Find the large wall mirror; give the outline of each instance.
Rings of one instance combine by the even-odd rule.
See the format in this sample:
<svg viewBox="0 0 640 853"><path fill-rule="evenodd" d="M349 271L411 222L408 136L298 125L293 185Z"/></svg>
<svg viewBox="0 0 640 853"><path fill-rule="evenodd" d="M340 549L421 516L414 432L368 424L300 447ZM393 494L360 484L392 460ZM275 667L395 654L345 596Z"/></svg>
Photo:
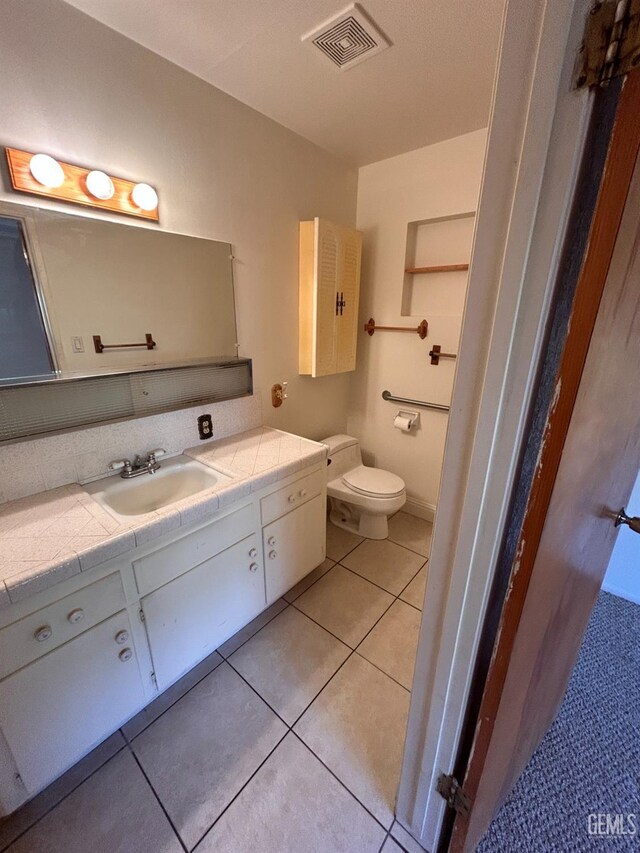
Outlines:
<svg viewBox="0 0 640 853"><path fill-rule="evenodd" d="M238 357L231 249L230 244L126 224L2 202L0 206L0 385L5 386L229 360Z"/></svg>

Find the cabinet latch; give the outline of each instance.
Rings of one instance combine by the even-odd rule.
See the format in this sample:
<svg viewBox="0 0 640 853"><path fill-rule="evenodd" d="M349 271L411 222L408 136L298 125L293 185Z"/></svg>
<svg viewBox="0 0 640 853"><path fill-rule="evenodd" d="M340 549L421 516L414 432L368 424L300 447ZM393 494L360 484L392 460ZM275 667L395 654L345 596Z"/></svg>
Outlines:
<svg viewBox="0 0 640 853"><path fill-rule="evenodd" d="M441 774L438 779L436 787L437 792L446 800L449 807L454 809L456 813L464 816L468 816L471 810L472 802L471 798L465 794L461 786L457 780L453 775Z"/></svg>

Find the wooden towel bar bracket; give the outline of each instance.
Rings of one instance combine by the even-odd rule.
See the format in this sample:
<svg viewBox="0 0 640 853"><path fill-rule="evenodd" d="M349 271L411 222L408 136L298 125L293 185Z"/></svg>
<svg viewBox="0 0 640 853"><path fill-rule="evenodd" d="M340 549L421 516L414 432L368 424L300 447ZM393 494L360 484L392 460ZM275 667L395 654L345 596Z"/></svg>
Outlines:
<svg viewBox="0 0 640 853"><path fill-rule="evenodd" d="M156 348L156 342L154 341L151 333L146 333L145 338L146 338L145 342L137 343L131 343L113 344L107 345L102 343L100 335L94 335L93 338L95 352L99 354L103 353L104 349L121 348L144 347L149 350Z"/></svg>
<svg viewBox="0 0 640 853"><path fill-rule="evenodd" d="M456 354L451 353L447 353L441 352L441 345L433 345L432 349L428 353L430 357L432 365L438 365L440 358L456 359L457 358Z"/></svg>
<svg viewBox="0 0 640 853"><path fill-rule="evenodd" d="M378 326L373 318L370 318L368 322L364 325L364 329L371 337L375 331L393 331L417 333L419 337L423 340L426 338L428 330L428 324L426 320L422 320L417 327L382 326Z"/></svg>

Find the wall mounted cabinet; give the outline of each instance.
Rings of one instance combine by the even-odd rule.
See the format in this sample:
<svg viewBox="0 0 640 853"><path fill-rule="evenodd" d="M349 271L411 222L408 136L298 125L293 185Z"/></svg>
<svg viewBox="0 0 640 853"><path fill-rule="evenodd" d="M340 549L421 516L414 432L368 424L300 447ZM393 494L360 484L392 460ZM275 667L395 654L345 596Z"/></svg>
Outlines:
<svg viewBox="0 0 640 853"><path fill-rule="evenodd" d="M362 238L361 233L352 228L335 224L323 219L300 222L299 287L299 373L316 377L355 370L357 340Z"/></svg>

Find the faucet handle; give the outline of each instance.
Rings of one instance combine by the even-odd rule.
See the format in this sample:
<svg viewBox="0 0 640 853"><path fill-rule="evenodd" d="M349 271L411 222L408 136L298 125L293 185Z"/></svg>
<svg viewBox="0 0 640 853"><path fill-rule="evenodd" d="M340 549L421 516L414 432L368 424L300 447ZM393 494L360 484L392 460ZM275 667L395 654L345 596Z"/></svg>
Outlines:
<svg viewBox="0 0 640 853"><path fill-rule="evenodd" d="M130 460L127 459L123 460L117 460L110 462L107 466L109 470L113 471L117 471L123 469L127 470L131 469L131 464Z"/></svg>
<svg viewBox="0 0 640 853"><path fill-rule="evenodd" d="M148 455L149 459L150 457L157 458L162 456L166 454L167 452L165 449L161 448L156 448L156 449L149 451Z"/></svg>

